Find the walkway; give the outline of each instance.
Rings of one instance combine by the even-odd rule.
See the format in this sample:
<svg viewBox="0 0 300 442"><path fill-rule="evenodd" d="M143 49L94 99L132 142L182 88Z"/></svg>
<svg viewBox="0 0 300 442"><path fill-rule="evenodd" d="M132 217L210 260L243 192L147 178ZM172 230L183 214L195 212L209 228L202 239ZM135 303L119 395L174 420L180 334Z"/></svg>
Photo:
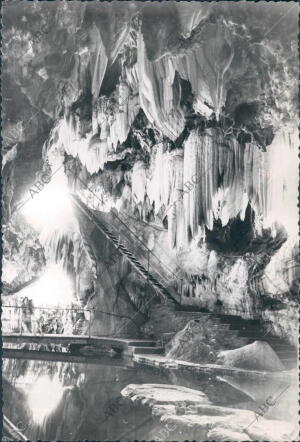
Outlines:
<svg viewBox="0 0 300 442"><path fill-rule="evenodd" d="M225 375L239 376L245 375L246 379L257 378L255 377L268 378L273 377L285 381L291 381L297 374L296 368L292 371L290 370L274 372L251 370L214 364L203 364L171 359L165 356L159 355L133 355L133 361L138 364L150 366L168 370L188 371L190 373L203 373L220 376Z"/></svg>
<svg viewBox="0 0 300 442"><path fill-rule="evenodd" d="M148 349L150 353L153 349L154 354L157 348L154 340L117 338L81 335L50 334L39 335L32 333L4 333L2 336L3 343L18 343L53 344L67 346L71 345L86 346L93 346L97 348L109 347L117 351L125 351L126 354L131 354L135 353L135 349Z"/></svg>
<svg viewBox="0 0 300 442"><path fill-rule="evenodd" d="M128 358L112 357L108 354L90 355L86 356L64 352L59 352L34 350L30 350L10 348L4 348L2 351L2 358L11 359L32 360L56 362L69 362L76 363L95 364L103 366L116 367L121 369L128 370L128 367L133 367L134 365L132 358Z"/></svg>

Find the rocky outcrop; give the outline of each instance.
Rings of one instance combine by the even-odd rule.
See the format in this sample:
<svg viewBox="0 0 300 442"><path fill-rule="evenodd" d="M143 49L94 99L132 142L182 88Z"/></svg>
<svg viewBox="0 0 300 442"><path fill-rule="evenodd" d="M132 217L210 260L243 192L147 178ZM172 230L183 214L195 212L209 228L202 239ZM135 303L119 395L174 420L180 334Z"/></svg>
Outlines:
<svg viewBox="0 0 300 442"><path fill-rule="evenodd" d="M2 280L5 286L4 294L9 294L20 289L42 274L46 264L45 252L40 242L36 231L27 224L24 219L15 219L10 219L10 223L3 228L3 257Z"/></svg>
<svg viewBox="0 0 300 442"><path fill-rule="evenodd" d="M284 370L284 367L276 354L272 349L268 343L261 341L256 341L251 344L232 350L227 350L219 352L216 363L229 366L253 370L270 371L279 371Z"/></svg>
<svg viewBox="0 0 300 442"><path fill-rule="evenodd" d="M243 339L234 336L226 329L224 329L222 325L218 324L204 315L203 319L198 319L187 323L183 330L177 332L166 347L166 357L173 359L177 359L191 362L202 363L215 363L217 358L217 354L220 349L231 348L237 347L243 343Z"/></svg>
<svg viewBox="0 0 300 442"><path fill-rule="evenodd" d="M140 401L144 404L149 404L150 406L157 405L167 407L170 405L177 406L204 404L209 404L209 401L206 395L200 391L193 390L188 388L175 385L157 384L129 384L121 393L123 397L129 398L133 401Z"/></svg>
<svg viewBox="0 0 300 442"><path fill-rule="evenodd" d="M154 440L164 440L183 434L190 439L198 437L211 439L216 438L223 441L230 437L237 441L248 440L277 440L281 441L290 440L297 435L297 428L284 420L267 419L259 414L249 410L211 405L201 391L184 388L179 386L143 384L144 385L128 385L121 394L135 402L139 402L150 407L154 415L160 418L161 423L153 435Z"/></svg>

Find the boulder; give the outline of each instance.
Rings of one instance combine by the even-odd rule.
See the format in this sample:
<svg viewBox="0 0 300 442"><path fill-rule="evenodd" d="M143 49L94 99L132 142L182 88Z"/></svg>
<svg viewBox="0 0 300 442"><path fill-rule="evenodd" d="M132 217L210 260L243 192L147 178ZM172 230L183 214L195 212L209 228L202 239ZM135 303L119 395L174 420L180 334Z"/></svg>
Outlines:
<svg viewBox="0 0 300 442"><path fill-rule="evenodd" d="M277 355L267 342L261 341L255 341L255 342L237 349L220 351L217 358L216 363L223 365L251 370L270 371L281 371L285 369Z"/></svg>
<svg viewBox="0 0 300 442"><path fill-rule="evenodd" d="M135 402L139 401L144 405L148 405L152 410L152 414L159 419L162 426L160 433L165 429L169 441L182 435L189 439L193 438L223 441L234 441L263 440L280 441L295 440L297 431L297 418L293 421L295 425L285 420L273 419L268 419L264 416L259 415L252 410L212 405L205 394L200 391L175 385L159 384L131 384L122 390L121 395ZM167 440L164 436L162 440Z"/></svg>
<svg viewBox="0 0 300 442"><path fill-rule="evenodd" d="M245 441L248 439L248 435L246 433L232 430L220 427L213 429L208 432L207 437L211 440L216 440L220 442L231 441Z"/></svg>
<svg viewBox="0 0 300 442"><path fill-rule="evenodd" d="M236 441L240 442L244 441L255 440L264 441L262 440L275 441L288 441L295 440L296 434L296 426L286 421L282 420L267 419L263 417L256 419L253 411L247 410L242 410L223 407L205 406L202 411L200 406L196 414L187 414L180 415L176 414L172 415L168 414L161 416L161 421L169 423L176 427L178 433L180 429L191 431L194 437L198 434L205 434L209 440L228 441Z"/></svg>
<svg viewBox="0 0 300 442"><path fill-rule="evenodd" d="M207 324L205 328L202 324L195 321L189 321L183 329L176 333L176 334L166 346L166 356L173 359L186 360L184 361L207 363L211 363L215 361L217 354L217 348L215 338L208 339L207 332Z"/></svg>
<svg viewBox="0 0 300 442"><path fill-rule="evenodd" d="M292 423L281 420L267 419L261 418L256 421L248 427L246 431L251 438L250 439L264 441L262 440L277 441L290 441L299 439L299 427L296 422L294 425Z"/></svg>
<svg viewBox="0 0 300 442"><path fill-rule="evenodd" d="M144 405L146 403L164 405L176 405L176 406L192 404L209 404L210 402L207 396L203 392L180 386L165 384L130 384L121 391L122 396L129 398L133 401L141 400Z"/></svg>
<svg viewBox="0 0 300 442"><path fill-rule="evenodd" d="M194 320L190 320L182 329L175 334L166 346L166 356L170 358L191 362L202 363L214 363L217 357L218 351L238 347L244 343L243 339L234 335L228 331L224 334L224 328L220 326L212 319L205 315Z"/></svg>

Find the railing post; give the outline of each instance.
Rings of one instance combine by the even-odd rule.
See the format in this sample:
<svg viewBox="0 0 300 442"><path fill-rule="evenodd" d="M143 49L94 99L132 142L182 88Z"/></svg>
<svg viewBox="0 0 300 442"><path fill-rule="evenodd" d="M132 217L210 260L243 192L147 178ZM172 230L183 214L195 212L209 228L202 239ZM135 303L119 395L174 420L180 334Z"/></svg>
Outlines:
<svg viewBox="0 0 300 442"><path fill-rule="evenodd" d="M182 303L182 298L183 284L183 278L181 278L181 283L180 298L180 306Z"/></svg>
<svg viewBox="0 0 300 442"><path fill-rule="evenodd" d="M89 311L89 320L88 335L90 339L91 337L91 310L87 310Z"/></svg>
<svg viewBox="0 0 300 442"><path fill-rule="evenodd" d="M22 327L23 313L21 306L20 309L20 313L19 317L20 321L20 335L22 335Z"/></svg>
<svg viewBox="0 0 300 442"><path fill-rule="evenodd" d="M149 271L150 261L149 263L150 259L150 257L149 248L147 251L147 262L148 260L147 265L147 280L149 280Z"/></svg>

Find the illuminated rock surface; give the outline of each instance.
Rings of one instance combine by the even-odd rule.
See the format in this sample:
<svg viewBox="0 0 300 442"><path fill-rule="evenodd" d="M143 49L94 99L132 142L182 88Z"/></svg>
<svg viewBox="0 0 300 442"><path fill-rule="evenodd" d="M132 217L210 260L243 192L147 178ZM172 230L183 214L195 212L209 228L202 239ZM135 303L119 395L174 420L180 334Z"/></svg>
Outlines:
<svg viewBox="0 0 300 442"><path fill-rule="evenodd" d="M55 4L34 2L27 6L7 4L4 13L3 127L4 147L4 216L9 230L12 215L20 204L32 198L32 188L50 168L59 188L76 193L89 208L106 212L113 208L127 218L127 226L139 234L161 258L164 267L171 268L176 275L171 284L180 292L183 304L249 317L258 316L273 323L275 332L295 342L297 295L297 119L297 16L282 3L261 4L199 3L81 3ZM66 222L64 226L47 228L40 238L46 258L62 262L74 278L77 299L86 306L102 305L102 293L110 288L110 276L100 277L102 271L93 258L93 241L84 228L78 229ZM143 304L148 295L141 282L132 285L132 272L122 263L121 282L126 273L126 303L132 301L131 310ZM11 257L5 264L4 281L14 287L25 277L14 278L11 270L15 260ZM43 264L33 264L34 258L27 265L28 275L37 276ZM13 239L9 236L8 247L13 248ZM120 281L114 280L112 285L116 288ZM118 287L112 298L118 299Z"/></svg>
<svg viewBox="0 0 300 442"><path fill-rule="evenodd" d="M284 369L284 368L280 360L276 354L269 345L268 343L261 341L256 341L251 344L237 349L231 350L227 350L223 351L218 354L217 363L222 364L226 366L230 366L242 368L247 369L255 369L265 371L279 371Z"/></svg>
<svg viewBox="0 0 300 442"><path fill-rule="evenodd" d="M297 429L291 423L281 420L267 419L258 413L256 418L254 411L212 405L200 397L201 393L197 390L185 389L179 386L143 384L144 385L129 385L122 391L122 395L129 398L133 401L138 401L152 409L152 413L160 419L163 424L163 430L158 431L156 435L156 440L162 440L163 431L166 431L167 437L171 437L176 434L184 434L189 436L189 438L198 436L212 438L218 437L218 440L227 440L228 437L234 437L234 440L255 440L289 440L296 435ZM162 398L160 392L165 392Z"/></svg>
<svg viewBox="0 0 300 442"><path fill-rule="evenodd" d="M62 349L54 346L40 347L40 355L48 350L47 361L4 359L4 410L31 440L238 440L296 440L298 435L294 423L298 422L294 366L286 365L286 358L294 363L298 334L298 235L297 214L298 158L298 2L42 2L8 1L3 4L2 40L3 232L3 302L10 306L2 323L11 325L10 332L80 334L141 339L150 346L135 348L136 354L154 364L165 354L168 364L152 368L107 355L86 346L82 354L59 354L60 362L49 359ZM36 348L36 343L18 349L25 353ZM24 314L24 329L14 326ZM255 326L262 324L260 337Z"/></svg>
<svg viewBox="0 0 300 442"><path fill-rule="evenodd" d="M160 404L165 406L169 404L171 405L190 404L208 404L209 401L206 395L200 391L198 391L179 386L160 384L146 384L138 385L130 384L121 392L122 396L129 398L133 401L140 401L144 404Z"/></svg>
<svg viewBox="0 0 300 442"><path fill-rule="evenodd" d="M212 321L208 318L204 318L201 320L191 321L180 331L173 337L166 347L166 356L171 359L175 359L201 363L215 363L219 349L235 348L243 345L243 339L235 336L232 336L228 330L219 325L219 327Z"/></svg>

